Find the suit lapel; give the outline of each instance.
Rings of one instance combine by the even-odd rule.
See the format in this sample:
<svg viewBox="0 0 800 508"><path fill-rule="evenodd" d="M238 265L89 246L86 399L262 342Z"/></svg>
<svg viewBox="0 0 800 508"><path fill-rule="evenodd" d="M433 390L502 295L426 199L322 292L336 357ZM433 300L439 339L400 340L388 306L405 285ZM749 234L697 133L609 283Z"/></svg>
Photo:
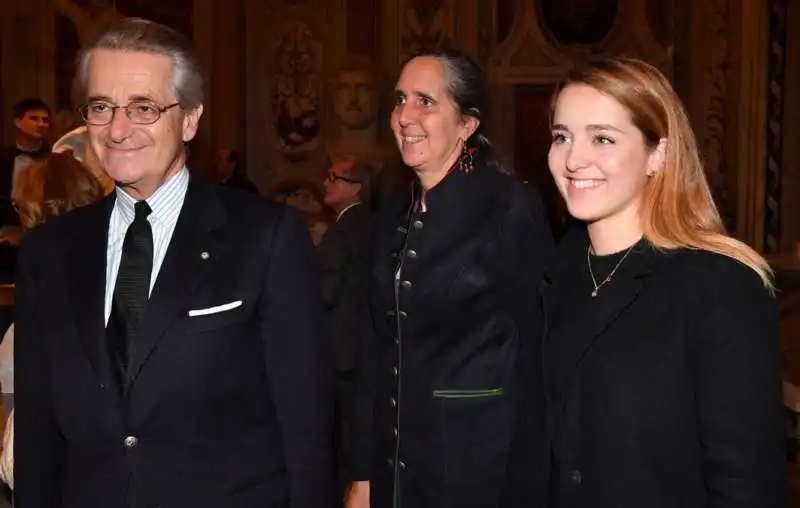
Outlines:
<svg viewBox="0 0 800 508"><path fill-rule="evenodd" d="M130 364L130 382L132 383L160 341L169 325L176 318L187 314L190 304L190 298L198 284L210 273L222 257L223 246L214 235L225 222L225 213L215 188L192 175L182 208L150 298L148 308Z"/></svg>
<svg viewBox="0 0 800 508"><path fill-rule="evenodd" d="M105 300L108 230L111 213L116 198L113 192L100 202L89 206L77 213L86 213L86 220L82 222L83 227L73 239L72 247L65 257L66 281L72 307L76 331L85 352L94 370L103 382L109 382L111 378L105 330Z"/></svg>
<svg viewBox="0 0 800 508"><path fill-rule="evenodd" d="M544 367L551 377L555 377L562 390L570 386L582 361L600 341L614 338L603 334L637 298L653 268L656 253L649 244L637 246L629 258L624 261L614 279L601 288L596 298L590 298L591 287L586 286L586 299L579 302L569 301L576 294L571 288L584 286L588 240L587 233L583 230L565 237L560 250L559 261L546 273L543 300L546 318L547 334L545 342L547 360ZM557 329L551 326L557 323ZM581 314L575 317L574 312Z"/></svg>

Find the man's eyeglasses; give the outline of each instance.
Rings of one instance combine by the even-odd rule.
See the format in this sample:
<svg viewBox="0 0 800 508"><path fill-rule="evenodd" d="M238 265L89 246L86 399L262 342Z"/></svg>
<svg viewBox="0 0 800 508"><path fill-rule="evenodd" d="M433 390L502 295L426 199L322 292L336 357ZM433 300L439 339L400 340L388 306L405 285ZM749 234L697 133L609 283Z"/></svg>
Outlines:
<svg viewBox="0 0 800 508"><path fill-rule="evenodd" d="M109 103L101 101L92 101L81 106L78 110L81 116L87 124L98 126L107 125L112 121L117 110L121 109L125 111L126 115L131 122L141 125L149 125L158 121L162 113L180 105L177 102L163 107L158 106L155 102L149 101L135 101L125 106L115 106Z"/></svg>
<svg viewBox="0 0 800 508"><path fill-rule="evenodd" d="M330 183L334 183L337 180L341 180L353 184L358 184L362 183L358 180L345 177L341 176L334 173L328 173L326 180Z"/></svg>

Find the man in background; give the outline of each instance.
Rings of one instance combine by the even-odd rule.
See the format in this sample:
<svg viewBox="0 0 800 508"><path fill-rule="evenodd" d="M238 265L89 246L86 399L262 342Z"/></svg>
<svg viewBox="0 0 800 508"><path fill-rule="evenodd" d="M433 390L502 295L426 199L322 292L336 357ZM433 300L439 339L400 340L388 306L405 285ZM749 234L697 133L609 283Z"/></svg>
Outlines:
<svg viewBox="0 0 800 508"><path fill-rule="evenodd" d="M44 139L50 126L50 110L46 103L40 98L26 98L15 104L13 108L14 121L16 130L16 138L14 144L3 149L0 153L0 197L9 199L12 193L14 176L16 172L27 166L34 160L45 156L49 151L49 147L44 145Z"/></svg>
<svg viewBox="0 0 800 508"><path fill-rule="evenodd" d="M335 431L337 485L339 489L337 499L342 501L348 480L347 468L349 449L350 409L358 344L365 329L365 316L369 316L368 303L370 233L371 217L369 198L371 190L371 168L352 157L346 157L330 167L324 185L325 192L324 203L336 213L336 220L327 230L317 248L321 271L321 283L328 328L333 340L334 364L336 371Z"/></svg>
<svg viewBox="0 0 800 508"><path fill-rule="evenodd" d="M241 158L240 153L236 150L227 148L217 149L215 162L218 178L219 176L221 185L236 188L253 193L258 193L257 187L246 175L241 163Z"/></svg>

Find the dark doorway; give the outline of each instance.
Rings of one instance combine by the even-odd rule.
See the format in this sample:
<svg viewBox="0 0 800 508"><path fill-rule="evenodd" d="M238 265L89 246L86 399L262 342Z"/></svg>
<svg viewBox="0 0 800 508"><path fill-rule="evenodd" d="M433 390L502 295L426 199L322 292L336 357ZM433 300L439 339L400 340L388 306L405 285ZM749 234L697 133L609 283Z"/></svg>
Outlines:
<svg viewBox="0 0 800 508"><path fill-rule="evenodd" d="M520 85L515 88L515 147L515 170L518 176L539 191L545 204L554 236L559 239L565 231L566 211L563 201L550 174L547 161L551 138L549 119L550 101L553 87L549 85Z"/></svg>

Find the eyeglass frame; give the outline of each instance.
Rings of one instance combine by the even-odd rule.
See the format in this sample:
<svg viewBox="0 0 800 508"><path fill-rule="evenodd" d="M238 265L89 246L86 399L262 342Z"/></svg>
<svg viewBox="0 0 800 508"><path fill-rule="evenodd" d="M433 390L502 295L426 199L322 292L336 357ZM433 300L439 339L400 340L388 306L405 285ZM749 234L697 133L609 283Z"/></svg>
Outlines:
<svg viewBox="0 0 800 508"><path fill-rule="evenodd" d="M336 180L342 180L348 183L353 184L359 184L363 183L359 180L341 176L334 173L329 172L325 179L330 183L335 183Z"/></svg>
<svg viewBox="0 0 800 508"><path fill-rule="evenodd" d="M160 106L153 101L145 100L137 100L129 103L123 106L112 105L105 101L94 101L108 105L111 110L111 117L107 122L101 123L93 123L88 120L88 108L91 103L86 103L77 108L81 117L87 125L98 126L103 126L111 124L115 117L117 110L121 109L125 110L125 114L130 121L137 125L152 125L159 121L163 113L177 106L181 106L179 101L165 106ZM145 104L154 106L159 115L151 122L137 122L131 119L129 108L135 104Z"/></svg>

